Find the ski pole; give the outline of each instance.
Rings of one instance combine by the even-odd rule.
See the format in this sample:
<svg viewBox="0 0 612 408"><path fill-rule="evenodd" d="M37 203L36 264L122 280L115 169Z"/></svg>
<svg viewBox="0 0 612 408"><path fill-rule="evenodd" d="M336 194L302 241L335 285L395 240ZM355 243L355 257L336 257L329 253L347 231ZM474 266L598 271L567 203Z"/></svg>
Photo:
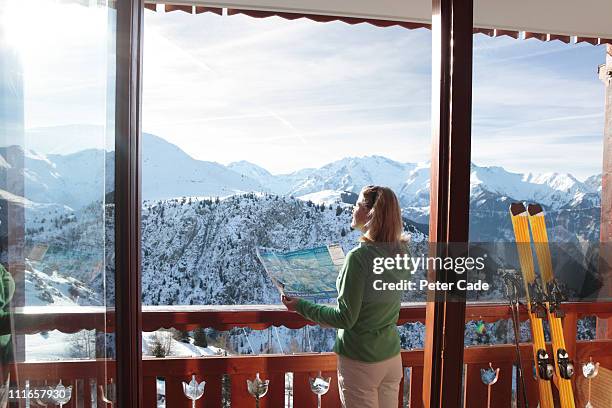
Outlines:
<svg viewBox="0 0 612 408"><path fill-rule="evenodd" d="M516 357L517 377L517 405L518 407L519 395L518 387L522 389L523 400L525 408L528 408L528 401L524 376L524 372L522 368L522 364L520 350L520 334L519 329L520 319L519 300L518 285L515 277L508 274L505 277L508 292L514 332Z"/></svg>

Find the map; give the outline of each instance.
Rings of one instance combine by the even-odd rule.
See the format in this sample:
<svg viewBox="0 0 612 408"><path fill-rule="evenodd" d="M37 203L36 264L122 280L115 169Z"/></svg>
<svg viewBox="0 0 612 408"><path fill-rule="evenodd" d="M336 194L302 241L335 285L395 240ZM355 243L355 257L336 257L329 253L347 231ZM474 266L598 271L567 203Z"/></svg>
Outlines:
<svg viewBox="0 0 612 408"><path fill-rule="evenodd" d="M336 279L344 261L344 253L339 244L318 247L288 252L277 252L263 248L257 248L257 255L268 275L281 294L291 297L295 296L318 301L334 300L337 296Z"/></svg>

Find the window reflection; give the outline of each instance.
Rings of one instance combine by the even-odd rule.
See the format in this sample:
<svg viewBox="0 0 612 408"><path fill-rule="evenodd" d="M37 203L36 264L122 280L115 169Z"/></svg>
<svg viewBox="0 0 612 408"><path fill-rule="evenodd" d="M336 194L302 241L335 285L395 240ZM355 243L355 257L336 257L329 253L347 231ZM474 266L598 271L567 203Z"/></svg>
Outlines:
<svg viewBox="0 0 612 408"><path fill-rule="evenodd" d="M96 398L96 388L105 382L105 358L113 357L114 344L103 322L107 307L114 307L114 287L107 284L114 279L112 192L114 188L114 123L114 61L115 11L103 2L64 1L23 1L4 1L0 7L0 264L0 306L1 314L0 353L2 380L10 375L13 386L23 389L62 384L73 389L77 404L83 404L83 398ZM69 377L60 360L83 360L82 371ZM109 367L108 378L115 377Z"/></svg>

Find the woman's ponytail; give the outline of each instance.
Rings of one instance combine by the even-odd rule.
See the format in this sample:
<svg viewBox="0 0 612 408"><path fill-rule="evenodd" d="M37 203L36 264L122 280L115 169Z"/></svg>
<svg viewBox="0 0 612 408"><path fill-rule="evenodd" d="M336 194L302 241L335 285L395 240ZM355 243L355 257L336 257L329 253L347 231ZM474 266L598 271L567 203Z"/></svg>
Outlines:
<svg viewBox="0 0 612 408"><path fill-rule="evenodd" d="M369 241L391 243L397 243L404 240L402 235L403 231L403 224L399 202L394 192L389 187L374 186L370 185L363 188L362 193L366 204L369 209L368 216L368 220L365 226L368 234L362 237L362 240Z"/></svg>

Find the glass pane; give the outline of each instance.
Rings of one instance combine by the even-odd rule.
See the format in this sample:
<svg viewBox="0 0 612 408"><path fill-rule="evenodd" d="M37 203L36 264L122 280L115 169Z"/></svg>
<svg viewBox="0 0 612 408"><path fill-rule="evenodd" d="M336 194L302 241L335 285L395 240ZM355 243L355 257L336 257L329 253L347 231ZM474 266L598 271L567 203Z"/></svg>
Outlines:
<svg viewBox="0 0 612 408"><path fill-rule="evenodd" d="M605 47L586 44L565 44L558 41L519 40L508 38L492 38L477 34L475 38L474 63L474 106L470 214L470 240L474 243L495 243L494 251L500 260L497 270L516 270L519 274L516 241L510 213L510 203L538 204L542 207L554 274L563 287L562 291L572 300L593 299L601 295L602 279L598 254L609 253L608 243L600 242L604 113L604 87L597 74L597 67L605 61ZM533 216L529 219L527 237L534 241L539 240L540 232ZM500 289L504 287L500 273L494 270L488 279ZM548 272L541 270L536 252L532 250L537 275L544 278Z"/></svg>
<svg viewBox="0 0 612 408"><path fill-rule="evenodd" d="M145 10L142 170L142 267L144 400L170 407L184 399L180 382L205 379L204 406L245 406L254 399L246 392L246 380L257 374L244 366L254 354L286 363L260 375L271 380L272 388L285 381L286 406L292 406L293 396L314 396L308 384L309 368L296 366L293 353L304 353L317 370L337 381L335 372L322 370L334 345L337 330L318 326L290 329L292 321L270 328L269 311L278 319L288 316L277 289L257 256L268 252L280 259L293 250L297 258L326 265L312 274L299 266L284 269L294 276L286 285L318 286L318 294L300 294L322 304L337 301L336 275L324 245L339 244L345 254L357 245L362 232L351 227L353 210L362 187L373 184L390 187L397 195L402 212L403 229L417 244L428 240L430 149L431 31L338 22L321 23L306 19L256 18L244 15L191 14L177 11L163 13L160 6L157 12ZM404 349L423 347L424 324L410 323L397 327ZM339 393L334 389L324 397L323 406L333 404ZM265 397L271 406L283 406L277 395ZM176 369L169 370L162 358L170 358ZM260 321L243 321L253 312ZM220 359L226 368L223 373L211 368L220 366ZM232 322L217 327L226 316ZM317 405L299 401L295 405Z"/></svg>
<svg viewBox="0 0 612 408"><path fill-rule="evenodd" d="M556 375L555 384L559 385L562 363L559 359L559 344L572 345L577 340L593 339L596 325L594 317L581 317L567 301L595 301L602 293L602 285L608 277L599 270L598 255L610 250L600 241L604 113L604 87L597 75L597 67L605 61L605 47L587 44L487 36L478 33L474 36L473 87L473 106L469 225L471 254L487 256L485 269L467 275L469 280L487 282L491 289L467 293L473 318L465 324L466 355L483 345L516 344L529 349L529 356L545 349L545 342L552 342ZM521 406L524 392L529 393L529 406L552 399L548 383L538 373L537 368L545 368L546 359L518 358L510 347L507 361L515 360L512 367L493 361L491 368L498 369L500 381L512 381L512 406ZM465 379L467 383L480 381L477 365L468 361ZM480 317L477 312L481 302L495 302L497 312ZM575 349L569 349L570 358L577 365L584 362ZM581 389L577 374L572 379Z"/></svg>
<svg viewBox="0 0 612 408"><path fill-rule="evenodd" d="M597 67L605 61L605 46L593 46L587 43L565 44L558 41L518 40L506 37L492 38L476 34L474 56L474 100L472 194L470 237L473 242L514 242L514 237L508 212L509 203L515 201L541 204L546 211L549 241L558 242L599 242L604 115L604 87L597 74Z"/></svg>
<svg viewBox="0 0 612 408"><path fill-rule="evenodd" d="M12 401L28 399L31 407L39 399L41 403L51 405L63 403L70 397L71 406L89 406L105 394L111 399L113 390L105 385L115 377L113 359L114 341L106 322L107 308L114 308L114 225L112 193L114 185L115 10L106 6L106 1L27 1L2 1L0 8L0 250L2 332L0 338L1 374L4 382L10 377Z"/></svg>
<svg viewBox="0 0 612 408"><path fill-rule="evenodd" d="M242 404L246 374L231 375L231 398L226 394L225 381L202 368L202 357L223 359L229 365L245 362L236 355L288 355L285 369L287 394L291 398L296 377L302 392L307 383L300 382L307 373L293 371L291 353L315 354L332 351L337 330L319 327L267 327L263 320L243 329L237 316L236 327L210 327L197 320L198 312L217 313L219 320L224 313L283 312L279 293L260 262L257 251L263 248L277 252L308 250L337 242L345 253L357 245L361 232L351 227L352 212L362 187L373 184L391 187L399 199L405 230L417 245L427 241L429 212L431 56L431 35L430 31L337 22L320 23L305 19L289 20L276 17L260 19L242 15L191 14L145 10L142 171L142 245L143 353L145 400L169 405L184 398L180 384L196 374L196 381L207 380L204 404L217 405L229 398ZM424 324L410 323L398 327L403 348L423 348ZM157 359L168 357L184 371L168 371ZM332 294L315 299L323 304L337 297L334 270ZM164 324L157 323L156 317L164 315ZM276 384L284 379L275 376L271 381ZM214 391L220 382L224 391ZM306 281L310 276L297 274Z"/></svg>
<svg viewBox="0 0 612 408"><path fill-rule="evenodd" d="M474 41L473 127L470 214L470 234L471 248L477 247L488 253L490 265L477 277L491 284L493 292L472 294L470 300L490 301L508 303L514 296L514 286L522 302L526 302L526 291L532 300L537 298L535 288L525 283L516 240L541 243L526 246L526 259L531 260L539 287L573 301L581 300L592 301L604 295L602 287L607 277L601 268L599 255L609 254L609 243L600 242L604 113L604 87L597 74L597 67L605 61L605 47L586 44L565 44L558 41L548 42L476 35ZM488 321L467 322L465 343L471 345L486 343L512 343L515 339L512 320ZM576 327L578 340L592 338L595 328L595 318L578 319ZM515 227L525 220L524 235L515 235L510 208L511 203L521 203L525 207L516 206ZM550 251L551 269L540 260L538 250L546 246ZM520 331L521 341L529 341L531 328L527 322L523 322ZM541 226L536 219L543 214L548 243L541 246L544 241ZM546 282L551 274L559 284L558 291ZM539 213L533 204L539 204L543 211ZM554 298L550 296L546 300L554 304ZM549 336L546 322L545 333Z"/></svg>
<svg viewBox="0 0 612 408"><path fill-rule="evenodd" d="M300 250L338 242L346 253L356 244L361 232L351 229L351 212L361 188L371 183L393 188L402 206L406 232L416 241L425 240L428 232L430 134L430 31L395 27L382 28L366 24L351 25L341 22L320 23L304 19L288 20L277 17L258 19L243 15L221 16L210 13L195 15L179 12L167 13L146 11L143 98L143 171L142 175L143 303L147 305L214 305L279 304L279 295L258 259L255 249L265 247L280 251Z"/></svg>

